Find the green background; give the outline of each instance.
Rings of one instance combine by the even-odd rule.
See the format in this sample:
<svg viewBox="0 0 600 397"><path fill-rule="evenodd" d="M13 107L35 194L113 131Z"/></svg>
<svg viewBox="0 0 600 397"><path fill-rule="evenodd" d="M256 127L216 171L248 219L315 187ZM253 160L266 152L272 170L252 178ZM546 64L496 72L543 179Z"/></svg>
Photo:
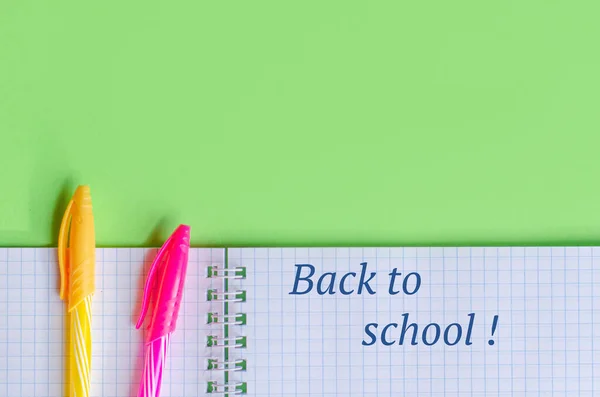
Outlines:
<svg viewBox="0 0 600 397"><path fill-rule="evenodd" d="M255 245L600 244L600 194L599 181L600 4L597 0L313 1L72 1L10 0L0 2L0 121L2 186L0 198L0 246L56 245L59 219L77 183L91 185L95 209L98 246L158 245L179 222L191 224L194 245L223 246Z"/></svg>

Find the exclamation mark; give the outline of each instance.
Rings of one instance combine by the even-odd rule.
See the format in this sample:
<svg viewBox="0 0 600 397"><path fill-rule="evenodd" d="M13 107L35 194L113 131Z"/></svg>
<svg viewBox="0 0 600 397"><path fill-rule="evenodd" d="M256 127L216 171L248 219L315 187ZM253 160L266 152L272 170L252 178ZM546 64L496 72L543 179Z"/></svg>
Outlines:
<svg viewBox="0 0 600 397"><path fill-rule="evenodd" d="M493 320L492 327L491 336L493 337L497 327L498 323L498 315L495 315ZM488 343L490 346L494 345L495 341L492 339L491 338L488 342Z"/></svg>

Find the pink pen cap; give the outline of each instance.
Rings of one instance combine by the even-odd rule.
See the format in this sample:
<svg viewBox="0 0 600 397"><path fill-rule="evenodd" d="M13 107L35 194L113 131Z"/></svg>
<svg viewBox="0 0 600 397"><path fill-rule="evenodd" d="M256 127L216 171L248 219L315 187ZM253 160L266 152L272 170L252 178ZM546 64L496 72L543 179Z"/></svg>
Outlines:
<svg viewBox="0 0 600 397"><path fill-rule="evenodd" d="M136 325L138 329L142 326L147 313L151 295L153 288L155 292L154 306L149 324L146 342L149 343L159 338L175 331L180 306L182 298L188 261L188 256L190 241L190 227L186 225L180 225L167 240L160 249L150 268L145 284L143 301L140 316Z"/></svg>

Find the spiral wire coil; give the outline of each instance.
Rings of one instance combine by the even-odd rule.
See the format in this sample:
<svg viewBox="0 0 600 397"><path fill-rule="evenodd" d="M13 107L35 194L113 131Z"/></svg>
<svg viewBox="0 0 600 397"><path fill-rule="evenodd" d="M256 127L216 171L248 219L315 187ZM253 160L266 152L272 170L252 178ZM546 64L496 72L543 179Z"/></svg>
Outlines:
<svg viewBox="0 0 600 397"><path fill-rule="evenodd" d="M246 370L247 363L245 359L232 359L230 354L222 354L224 359L215 357L208 359L207 366L208 371L220 372L225 374L223 384L213 380L208 382L208 394L220 395L225 397L244 394L248 391L246 382L240 382L232 379L232 373ZM207 339L207 347L219 349L244 349L247 345L246 336L229 336L233 327L246 325L246 313L227 313L209 312L207 316L207 324L223 327L229 331L223 336L211 334ZM224 309L227 304L246 302L246 291L239 290L231 291L222 291L215 289L209 289L207 295L208 301L222 304ZM208 267L208 277L226 280L241 280L246 278L246 267L224 268L218 265L213 265Z"/></svg>

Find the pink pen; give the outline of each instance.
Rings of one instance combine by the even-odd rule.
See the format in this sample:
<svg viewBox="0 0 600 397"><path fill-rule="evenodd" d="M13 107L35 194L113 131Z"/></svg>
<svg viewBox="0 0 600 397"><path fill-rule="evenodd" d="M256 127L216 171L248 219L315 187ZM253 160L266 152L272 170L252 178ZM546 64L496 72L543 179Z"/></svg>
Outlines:
<svg viewBox="0 0 600 397"><path fill-rule="evenodd" d="M153 290L155 277L159 277L156 286L155 306L149 323L145 347L145 353L144 368L139 390L138 397L159 397L160 393L163 371L165 364L171 334L175 331L178 314L182 298L188 259L190 232L190 227L186 225L180 225L162 246L152 264L146 281L141 312L135 328L139 329L143 323L148 309L151 291Z"/></svg>

